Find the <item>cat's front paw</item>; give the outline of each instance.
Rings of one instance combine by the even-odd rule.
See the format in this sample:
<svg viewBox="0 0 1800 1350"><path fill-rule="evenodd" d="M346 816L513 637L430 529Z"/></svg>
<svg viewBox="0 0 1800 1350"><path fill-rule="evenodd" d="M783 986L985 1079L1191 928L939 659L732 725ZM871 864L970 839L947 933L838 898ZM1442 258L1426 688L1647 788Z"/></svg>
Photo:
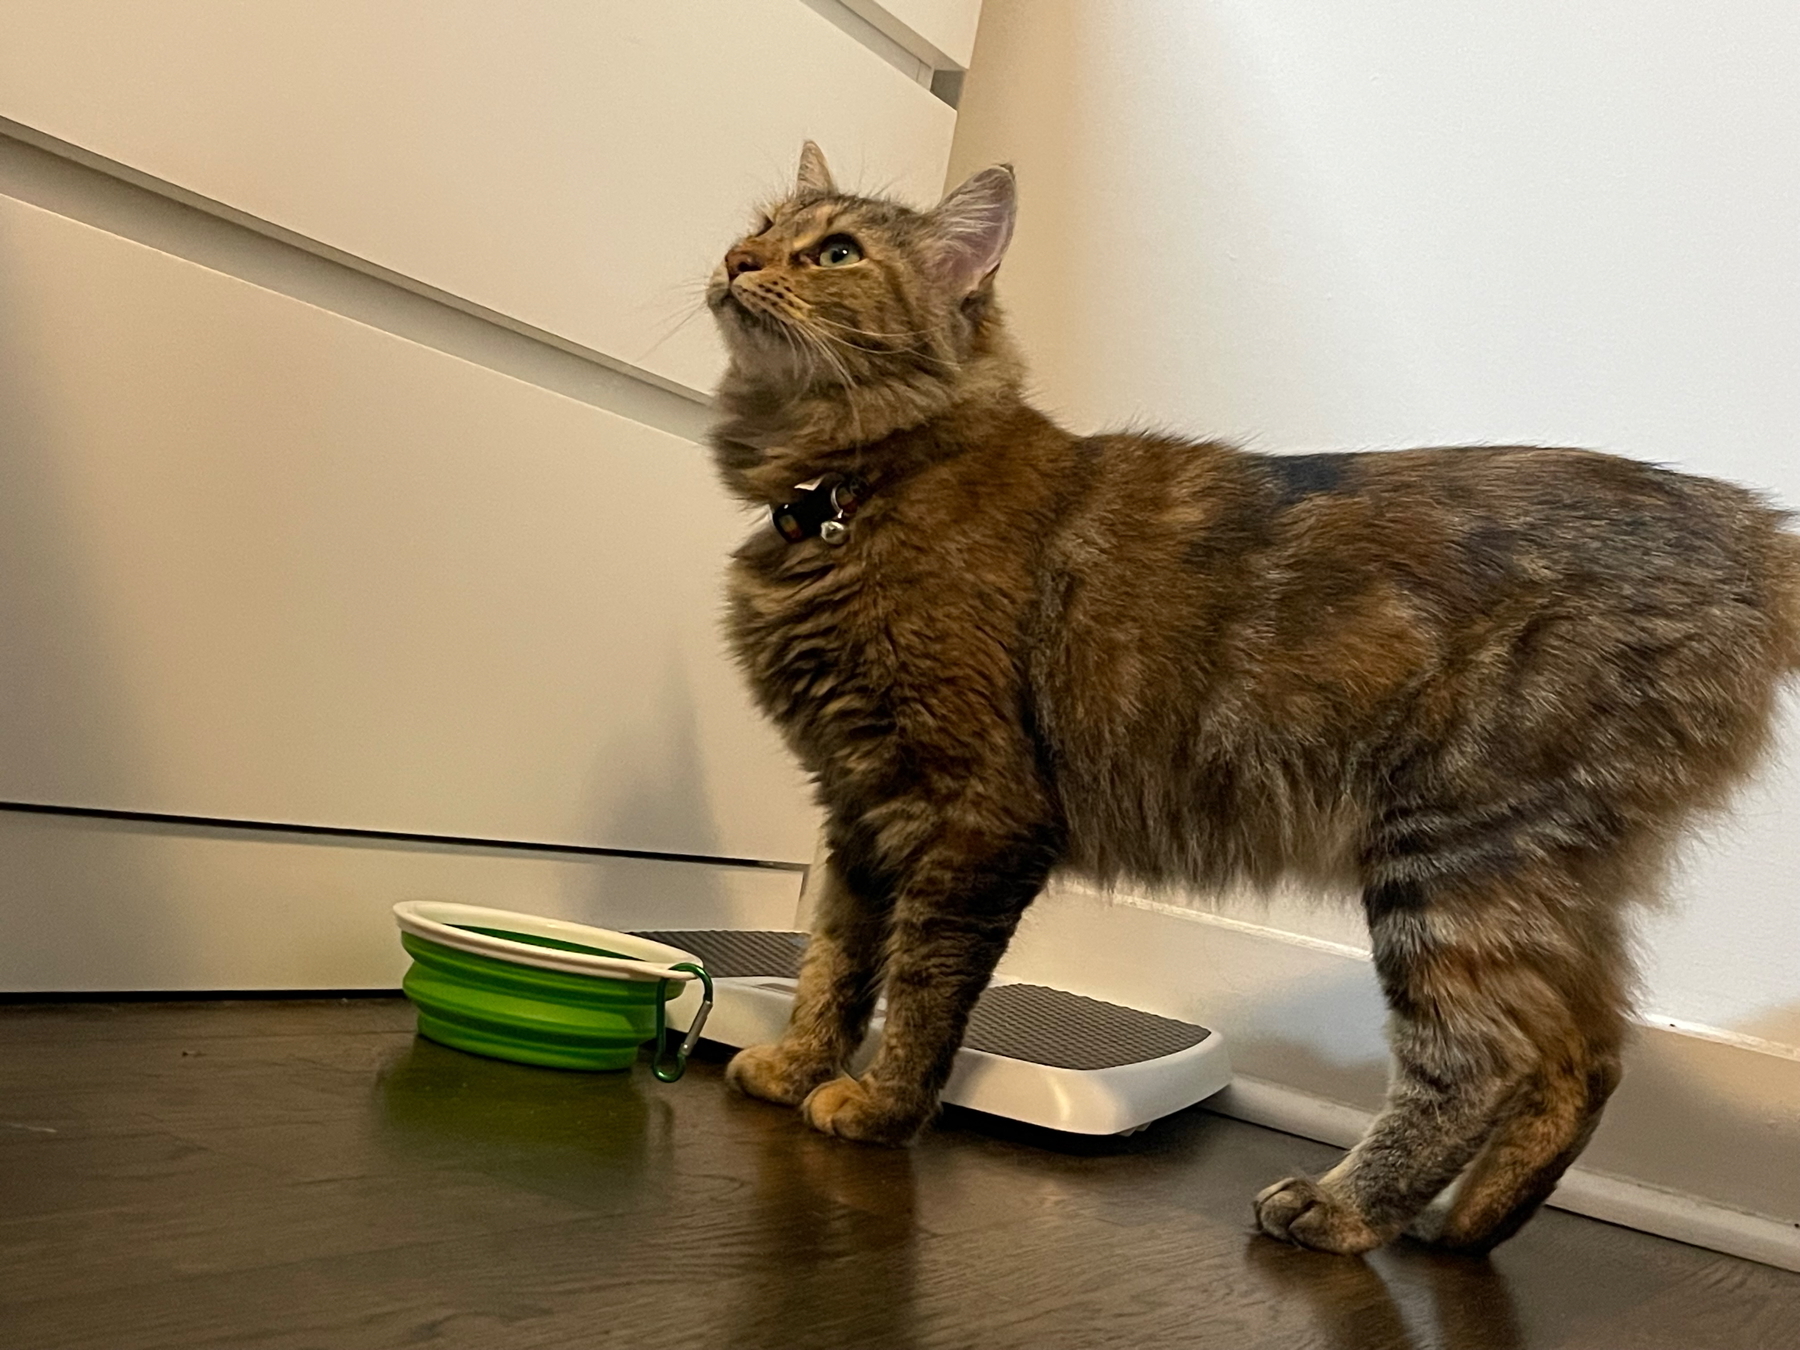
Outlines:
<svg viewBox="0 0 1800 1350"><path fill-rule="evenodd" d="M734 1056L726 1067L727 1083L748 1095L785 1106L797 1106L820 1084L832 1078L836 1068L814 1058L800 1055L778 1042L747 1047Z"/></svg>
<svg viewBox="0 0 1800 1350"><path fill-rule="evenodd" d="M918 1132L929 1113L901 1104L884 1101L861 1080L841 1075L819 1086L801 1104L801 1114L808 1124L821 1132L856 1141L892 1145L904 1144Z"/></svg>
<svg viewBox="0 0 1800 1350"><path fill-rule="evenodd" d="M1319 1182L1302 1177L1289 1177L1266 1188L1255 1197L1254 1208L1258 1227L1268 1236L1323 1252L1348 1255L1366 1252L1382 1244L1384 1238L1368 1225L1355 1209L1325 1189Z"/></svg>

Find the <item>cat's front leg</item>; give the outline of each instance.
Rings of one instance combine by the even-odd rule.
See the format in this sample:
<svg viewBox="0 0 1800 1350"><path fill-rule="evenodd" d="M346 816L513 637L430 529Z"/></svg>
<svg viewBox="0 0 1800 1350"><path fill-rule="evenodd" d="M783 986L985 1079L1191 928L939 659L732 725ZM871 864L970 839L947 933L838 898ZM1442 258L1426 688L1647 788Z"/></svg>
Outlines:
<svg viewBox="0 0 1800 1350"><path fill-rule="evenodd" d="M904 1144L933 1116L976 1001L987 984L1023 913L1042 885L1050 864L1050 850L1036 837L938 847L911 868L899 893L888 941L885 1024L877 1057L860 1077L839 1076L816 1087L802 1104L802 1115L815 1129L847 1139L884 1144Z"/></svg>
<svg viewBox="0 0 1800 1350"><path fill-rule="evenodd" d="M727 1065L727 1081L746 1094L783 1105L799 1105L817 1086L844 1072L866 1033L881 981L882 953L890 910L878 889L865 880L854 886L836 850L827 857L817 914L802 965L789 1024L779 1041L745 1048Z"/></svg>

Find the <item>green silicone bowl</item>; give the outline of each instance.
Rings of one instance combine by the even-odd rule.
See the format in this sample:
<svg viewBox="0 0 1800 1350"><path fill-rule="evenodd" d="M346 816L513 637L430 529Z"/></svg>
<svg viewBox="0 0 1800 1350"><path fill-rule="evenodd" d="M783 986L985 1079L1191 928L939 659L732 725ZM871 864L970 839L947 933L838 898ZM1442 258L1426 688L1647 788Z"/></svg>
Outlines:
<svg viewBox="0 0 1800 1350"><path fill-rule="evenodd" d="M618 1070L630 1066L642 1045L660 1036L663 1006L699 974L697 957L678 949L624 933L509 911L437 901L408 901L393 907L403 946L413 959L402 988L418 1010L418 1031L427 1038L472 1053L535 1065L582 1070ZM679 1055L682 1063L699 1029L697 1021Z"/></svg>

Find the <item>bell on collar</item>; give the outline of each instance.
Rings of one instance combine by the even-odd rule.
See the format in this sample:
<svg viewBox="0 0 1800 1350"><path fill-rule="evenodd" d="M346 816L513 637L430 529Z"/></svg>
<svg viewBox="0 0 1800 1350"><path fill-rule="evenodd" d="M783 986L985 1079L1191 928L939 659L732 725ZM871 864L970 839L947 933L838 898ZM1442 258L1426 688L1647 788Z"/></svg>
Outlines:
<svg viewBox="0 0 1800 1350"><path fill-rule="evenodd" d="M790 543L798 543L815 535L832 548L843 546L848 540L850 520L864 503L868 491L867 484L853 475L844 475L827 488L821 478L795 486L799 495L794 500L771 507L771 519L777 531Z"/></svg>

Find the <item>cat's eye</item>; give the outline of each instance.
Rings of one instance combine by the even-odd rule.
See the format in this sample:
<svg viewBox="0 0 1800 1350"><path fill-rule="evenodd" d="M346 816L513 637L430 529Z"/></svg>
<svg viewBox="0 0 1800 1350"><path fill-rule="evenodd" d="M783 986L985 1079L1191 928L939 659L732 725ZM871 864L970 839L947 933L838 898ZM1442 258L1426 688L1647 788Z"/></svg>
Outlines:
<svg viewBox="0 0 1800 1350"><path fill-rule="evenodd" d="M861 260L863 255L855 241L846 235L834 235L824 241L820 246L816 255L818 264L823 267L837 267L846 266Z"/></svg>

